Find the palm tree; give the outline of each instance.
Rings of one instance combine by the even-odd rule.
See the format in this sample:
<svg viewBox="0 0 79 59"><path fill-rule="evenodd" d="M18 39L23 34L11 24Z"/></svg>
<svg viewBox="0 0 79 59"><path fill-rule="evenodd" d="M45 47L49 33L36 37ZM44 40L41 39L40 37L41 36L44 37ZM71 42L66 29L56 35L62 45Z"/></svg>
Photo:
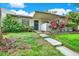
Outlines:
<svg viewBox="0 0 79 59"><path fill-rule="evenodd" d="M79 12L70 12L66 15L71 19L70 24L72 23L76 25L77 26L72 26L76 28L75 29L78 27L79 23Z"/></svg>
<svg viewBox="0 0 79 59"><path fill-rule="evenodd" d="M74 21L78 26L79 22L79 12L70 12L66 15L71 19L72 19L73 23Z"/></svg>

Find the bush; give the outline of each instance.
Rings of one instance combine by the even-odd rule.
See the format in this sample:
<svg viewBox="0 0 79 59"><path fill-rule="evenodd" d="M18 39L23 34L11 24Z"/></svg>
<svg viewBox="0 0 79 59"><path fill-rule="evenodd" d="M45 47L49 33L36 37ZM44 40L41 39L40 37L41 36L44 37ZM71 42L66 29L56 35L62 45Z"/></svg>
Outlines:
<svg viewBox="0 0 79 59"><path fill-rule="evenodd" d="M27 26L17 22L12 16L8 15L7 16L4 20L3 23L2 31L5 32L16 32L27 31L32 32L33 31L33 27L31 26Z"/></svg>
<svg viewBox="0 0 79 59"><path fill-rule="evenodd" d="M22 31L23 27L21 24L14 20L12 16L9 15L4 19L3 24L3 32L18 32Z"/></svg>
<svg viewBox="0 0 79 59"><path fill-rule="evenodd" d="M67 27L71 29L75 28L76 29L77 24L71 21L69 21L67 25Z"/></svg>
<svg viewBox="0 0 79 59"><path fill-rule="evenodd" d="M28 29L29 32L31 32L35 29L31 26L29 26Z"/></svg>
<svg viewBox="0 0 79 59"><path fill-rule="evenodd" d="M23 28L23 31L27 31L30 32L34 31L34 28L31 26L27 26Z"/></svg>
<svg viewBox="0 0 79 59"><path fill-rule="evenodd" d="M71 21L69 21L67 26L70 27L76 26L76 23L75 23Z"/></svg>

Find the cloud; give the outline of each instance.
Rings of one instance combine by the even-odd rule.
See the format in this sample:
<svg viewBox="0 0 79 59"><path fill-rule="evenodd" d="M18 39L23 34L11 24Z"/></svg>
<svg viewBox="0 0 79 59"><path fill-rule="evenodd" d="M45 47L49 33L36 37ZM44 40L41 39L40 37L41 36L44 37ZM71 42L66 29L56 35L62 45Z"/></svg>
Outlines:
<svg viewBox="0 0 79 59"><path fill-rule="evenodd" d="M72 4L68 3L68 7L69 6Z"/></svg>
<svg viewBox="0 0 79 59"><path fill-rule="evenodd" d="M33 17L35 13L34 11L30 13L29 12L29 16Z"/></svg>
<svg viewBox="0 0 79 59"><path fill-rule="evenodd" d="M10 10L15 13L16 13L16 10Z"/></svg>
<svg viewBox="0 0 79 59"><path fill-rule="evenodd" d="M57 14L58 15L65 15L69 12L73 10L69 9L66 10L62 8L59 9L57 8L53 9L49 9L48 12Z"/></svg>
<svg viewBox="0 0 79 59"><path fill-rule="evenodd" d="M66 11L66 15L67 13L73 11L71 9L67 9Z"/></svg>
<svg viewBox="0 0 79 59"><path fill-rule="evenodd" d="M34 17L32 16L36 13L34 12L29 13L23 10L15 11L17 10L10 10L13 12L17 15L21 15L28 16Z"/></svg>
<svg viewBox="0 0 79 59"><path fill-rule="evenodd" d="M11 7L23 8L24 8L24 3L10 3Z"/></svg>
<svg viewBox="0 0 79 59"><path fill-rule="evenodd" d="M79 8L79 7L77 7L76 9L78 12Z"/></svg>

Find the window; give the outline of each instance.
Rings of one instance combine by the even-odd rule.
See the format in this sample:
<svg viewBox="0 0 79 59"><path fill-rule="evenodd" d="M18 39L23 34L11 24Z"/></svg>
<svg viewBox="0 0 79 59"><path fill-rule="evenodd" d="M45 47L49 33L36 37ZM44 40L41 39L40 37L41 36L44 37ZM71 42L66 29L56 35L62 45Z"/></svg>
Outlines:
<svg viewBox="0 0 79 59"><path fill-rule="evenodd" d="M22 20L22 24L25 26L29 26L29 19L27 18L23 18Z"/></svg>

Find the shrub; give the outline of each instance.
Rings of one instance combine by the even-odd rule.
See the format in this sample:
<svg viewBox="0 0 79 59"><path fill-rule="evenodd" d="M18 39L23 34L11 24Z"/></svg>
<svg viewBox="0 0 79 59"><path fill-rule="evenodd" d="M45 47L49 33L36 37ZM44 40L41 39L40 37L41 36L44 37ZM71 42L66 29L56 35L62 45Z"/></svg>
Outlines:
<svg viewBox="0 0 79 59"><path fill-rule="evenodd" d="M34 28L32 26L28 26L24 27L24 25L22 31L25 31L30 32L34 31Z"/></svg>
<svg viewBox="0 0 79 59"><path fill-rule="evenodd" d="M21 24L16 21L15 20L12 16L8 15L7 16L4 20L3 23L3 32L18 32L22 31L23 27Z"/></svg>
<svg viewBox="0 0 79 59"><path fill-rule="evenodd" d="M77 24L71 21L69 21L67 25L69 27L77 26L75 25Z"/></svg>
<svg viewBox="0 0 79 59"><path fill-rule="evenodd" d="M77 24L75 22L69 21L67 25L67 27L73 30L76 30Z"/></svg>
<svg viewBox="0 0 79 59"><path fill-rule="evenodd" d="M1 33L0 35L0 39L4 38L3 37Z"/></svg>
<svg viewBox="0 0 79 59"><path fill-rule="evenodd" d="M28 29L29 32L31 32L35 29L31 26L29 26Z"/></svg>

